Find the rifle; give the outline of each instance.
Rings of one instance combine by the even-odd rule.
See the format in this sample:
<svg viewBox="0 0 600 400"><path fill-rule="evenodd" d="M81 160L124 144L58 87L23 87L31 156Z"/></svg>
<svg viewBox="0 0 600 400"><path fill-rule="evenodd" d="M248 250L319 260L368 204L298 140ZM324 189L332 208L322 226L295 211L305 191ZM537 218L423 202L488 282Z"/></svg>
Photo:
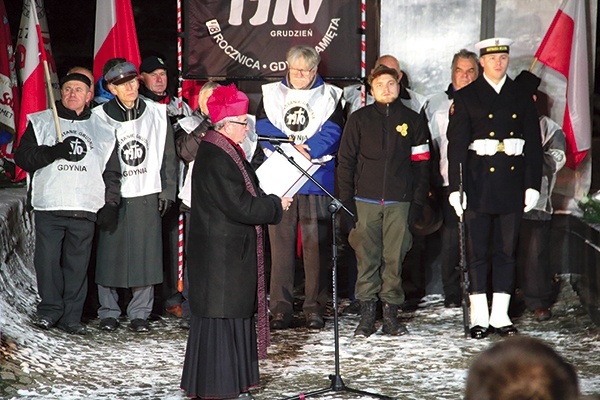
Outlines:
<svg viewBox="0 0 600 400"><path fill-rule="evenodd" d="M470 285L469 274L466 257L465 229L464 216L464 212L459 218L458 228L459 230L459 243L460 253L459 266L461 281L462 298L461 303L463 314L464 333L466 338L470 337L470 320L469 309L470 305L469 298L469 287ZM463 204L464 193L463 186L463 179L462 162L459 166L459 184L460 204Z"/></svg>

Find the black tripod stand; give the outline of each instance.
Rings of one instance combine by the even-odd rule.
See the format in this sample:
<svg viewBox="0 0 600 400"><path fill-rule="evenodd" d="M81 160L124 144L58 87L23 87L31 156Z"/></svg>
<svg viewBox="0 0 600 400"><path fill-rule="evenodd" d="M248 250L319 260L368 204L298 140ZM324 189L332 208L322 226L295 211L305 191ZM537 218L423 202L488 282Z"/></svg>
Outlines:
<svg viewBox="0 0 600 400"><path fill-rule="evenodd" d="M275 150L282 155L304 175L315 184L332 200L328 207L331 216L332 238L332 265L333 287L334 330L334 340L335 346L334 350L335 358L335 375L328 375L331 382L330 387L301 394L297 396L289 397L281 400L300 400L305 398L319 395L330 392L349 392L381 399L394 400L394 398L382 395L351 388L345 385L340 374L339 339L339 322L337 284L337 254L336 231L336 215L340 208L352 216L354 216L340 201L331 194L318 182L290 157L278 146L275 146Z"/></svg>

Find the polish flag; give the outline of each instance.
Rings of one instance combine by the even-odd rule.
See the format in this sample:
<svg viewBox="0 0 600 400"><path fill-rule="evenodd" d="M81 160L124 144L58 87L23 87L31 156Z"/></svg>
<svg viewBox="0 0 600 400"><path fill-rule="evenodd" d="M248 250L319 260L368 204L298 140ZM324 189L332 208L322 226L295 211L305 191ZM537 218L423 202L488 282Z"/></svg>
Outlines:
<svg viewBox="0 0 600 400"><path fill-rule="evenodd" d="M93 74L96 81L102 77L102 70L104 65L109 59L119 57L123 58L132 63L138 68L141 62L134 19L130 0L97 0L96 5L95 39L94 46L94 53Z"/></svg>
<svg viewBox="0 0 600 400"><path fill-rule="evenodd" d="M27 116L32 113L44 110L48 108L48 104L44 69L43 63L47 58L42 32L36 10L36 6L34 1L24 1L23 18L27 18L27 24L23 29L23 23L21 23L22 28L17 41L17 51L19 70L19 76L22 83L22 92L20 111L18 122L18 133L15 147L18 146L18 141L23 134L27 126ZM26 173L17 166L13 181L20 181L26 177Z"/></svg>
<svg viewBox="0 0 600 400"><path fill-rule="evenodd" d="M0 156L5 162L12 162L12 140L16 137L19 105L19 96L14 53L9 25L6 11L4 1L0 0L0 19L2 20L0 24L0 146ZM5 169L9 178L13 178L12 168L5 164Z"/></svg>
<svg viewBox="0 0 600 400"><path fill-rule="evenodd" d="M584 158L591 146L590 86L589 81L585 0L564 0L549 28L535 56L537 60L563 75L567 79L566 104L563 120L563 130L566 136L567 150L567 166L574 170Z"/></svg>

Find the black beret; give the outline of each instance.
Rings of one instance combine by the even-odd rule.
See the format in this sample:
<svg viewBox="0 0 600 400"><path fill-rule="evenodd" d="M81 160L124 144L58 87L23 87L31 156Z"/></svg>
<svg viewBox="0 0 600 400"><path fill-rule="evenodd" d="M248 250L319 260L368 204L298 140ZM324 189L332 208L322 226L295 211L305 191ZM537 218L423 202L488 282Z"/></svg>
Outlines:
<svg viewBox="0 0 600 400"><path fill-rule="evenodd" d="M62 77L60 80L60 87L62 88L64 84L70 81L79 81L85 84L89 87L91 87L92 83L90 79L86 76L80 73L72 73Z"/></svg>

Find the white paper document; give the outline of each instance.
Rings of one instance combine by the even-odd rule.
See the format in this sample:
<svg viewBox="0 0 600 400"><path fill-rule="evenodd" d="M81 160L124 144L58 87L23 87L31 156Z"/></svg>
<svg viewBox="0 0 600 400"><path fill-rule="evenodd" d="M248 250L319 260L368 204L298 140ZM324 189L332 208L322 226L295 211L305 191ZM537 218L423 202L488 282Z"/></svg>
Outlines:
<svg viewBox="0 0 600 400"><path fill-rule="evenodd" d="M308 178L282 155L275 150L260 167L256 171L259 181L261 189L267 194L274 194L281 197L292 197L306 182ZM316 164L307 159L291 144L283 142L280 146L284 153L290 157L311 176L313 175L320 166L320 164Z"/></svg>

